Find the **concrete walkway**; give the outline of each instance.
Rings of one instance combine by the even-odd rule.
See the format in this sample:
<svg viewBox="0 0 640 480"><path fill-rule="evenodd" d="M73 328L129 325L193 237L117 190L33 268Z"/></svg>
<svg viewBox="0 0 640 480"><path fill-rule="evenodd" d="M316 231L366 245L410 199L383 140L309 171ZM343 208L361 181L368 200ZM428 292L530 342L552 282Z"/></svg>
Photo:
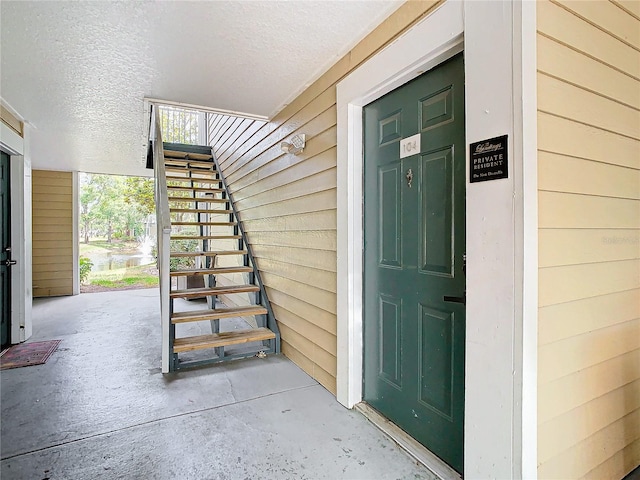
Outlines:
<svg viewBox="0 0 640 480"><path fill-rule="evenodd" d="M34 336L30 341L62 339L60 346L45 365L2 371L1 380L0 478L4 479L223 479L433 479L433 475L407 455L360 414L341 407L335 397L283 356L250 359L168 375L160 374L159 302L156 289L87 294L34 301Z"/></svg>

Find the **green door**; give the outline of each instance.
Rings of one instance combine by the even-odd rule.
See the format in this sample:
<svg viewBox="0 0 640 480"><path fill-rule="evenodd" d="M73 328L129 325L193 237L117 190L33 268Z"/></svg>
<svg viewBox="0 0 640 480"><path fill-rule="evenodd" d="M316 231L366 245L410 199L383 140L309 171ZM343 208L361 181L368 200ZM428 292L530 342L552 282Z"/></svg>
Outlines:
<svg viewBox="0 0 640 480"><path fill-rule="evenodd" d="M465 305L464 251L465 247L465 160L464 75L463 58L461 54L372 103L364 108L364 350L364 400L462 474L463 465ZM421 142L402 147L401 140L418 134ZM410 155L400 159L401 148Z"/></svg>
<svg viewBox="0 0 640 480"><path fill-rule="evenodd" d="M0 347L4 347L10 343L10 297L11 293L10 278L10 267L8 263L10 260L10 197L9 160L9 156L1 151L0 170L0 224L1 228L0 239L0 308L2 315L0 330L1 343Z"/></svg>

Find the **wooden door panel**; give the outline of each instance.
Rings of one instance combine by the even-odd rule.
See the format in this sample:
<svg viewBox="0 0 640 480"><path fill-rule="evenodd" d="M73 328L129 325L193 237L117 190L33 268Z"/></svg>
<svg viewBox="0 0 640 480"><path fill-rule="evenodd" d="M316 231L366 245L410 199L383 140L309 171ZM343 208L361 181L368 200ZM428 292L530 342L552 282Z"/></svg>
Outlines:
<svg viewBox="0 0 640 480"><path fill-rule="evenodd" d="M444 302L444 296L464 298L465 281L462 268L465 244L465 183L464 94L464 71L462 54L363 108L364 133L364 261L363 328L364 362L363 395L367 402L460 472L463 465L465 308L463 304ZM400 140L420 134L420 150L400 160Z"/></svg>
<svg viewBox="0 0 640 480"><path fill-rule="evenodd" d="M453 341L454 331L454 312L438 310L419 304L418 338L423 348L418 349L419 383L419 400L423 405L446 418L449 422L453 421L453 399L454 371L453 367L454 361Z"/></svg>
<svg viewBox="0 0 640 480"><path fill-rule="evenodd" d="M400 180L401 174L399 161L392 164L380 167L378 178L379 205L378 209L380 217L378 221L380 226L379 231L379 262L381 267L388 267L397 268L401 267L402 260L402 248L400 232L401 226L401 213L402 205L400 193Z"/></svg>
<svg viewBox="0 0 640 480"><path fill-rule="evenodd" d="M422 242L419 249L420 257L418 261L422 273L453 277L453 258L454 244L453 207L454 203L453 178L453 154L451 146L444 149L425 155L421 157L421 190L419 223Z"/></svg>
<svg viewBox="0 0 640 480"><path fill-rule="evenodd" d="M401 370L402 360L402 300L397 297L381 294L379 298L379 310L380 362L379 375L381 379L389 383L397 389L402 390L402 374Z"/></svg>

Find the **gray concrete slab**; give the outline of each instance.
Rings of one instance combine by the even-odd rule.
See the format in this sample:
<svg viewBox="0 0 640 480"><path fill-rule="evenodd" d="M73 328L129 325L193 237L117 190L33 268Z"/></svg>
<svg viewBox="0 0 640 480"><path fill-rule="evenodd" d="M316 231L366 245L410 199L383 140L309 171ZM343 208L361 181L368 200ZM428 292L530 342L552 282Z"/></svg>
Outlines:
<svg viewBox="0 0 640 480"><path fill-rule="evenodd" d="M62 339L59 350L43 365L4 371L0 374L1 403L0 452L0 473L3 479L45 479L142 478L156 479L333 478L433 478L429 472L410 458L359 413L345 409L327 391L282 355L250 359L167 375L161 375L158 301L156 289L92 294L34 301L34 340Z"/></svg>

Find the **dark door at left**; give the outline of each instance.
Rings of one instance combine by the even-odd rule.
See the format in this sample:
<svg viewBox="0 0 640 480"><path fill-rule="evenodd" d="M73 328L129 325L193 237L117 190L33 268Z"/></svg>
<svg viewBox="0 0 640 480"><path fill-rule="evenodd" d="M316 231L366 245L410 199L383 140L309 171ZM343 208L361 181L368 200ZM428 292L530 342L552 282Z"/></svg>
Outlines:
<svg viewBox="0 0 640 480"><path fill-rule="evenodd" d="M0 309L2 314L1 327L1 347L7 346L10 342L10 314L11 310L10 299L11 299L10 268L11 257L10 254L10 198L9 159L8 155L2 152L0 166L0 224L1 228L0 239L1 243L0 256Z"/></svg>

